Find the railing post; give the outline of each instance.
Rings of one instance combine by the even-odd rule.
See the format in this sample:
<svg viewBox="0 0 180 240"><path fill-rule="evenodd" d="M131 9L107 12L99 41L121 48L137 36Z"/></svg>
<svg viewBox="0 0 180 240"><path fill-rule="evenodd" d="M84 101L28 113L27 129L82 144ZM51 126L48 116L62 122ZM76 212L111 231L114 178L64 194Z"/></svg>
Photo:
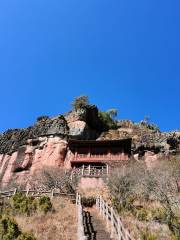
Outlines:
<svg viewBox="0 0 180 240"><path fill-rule="evenodd" d="M81 205L81 195L79 195L78 202L79 200L79 205Z"/></svg>
<svg viewBox="0 0 180 240"><path fill-rule="evenodd" d="M15 195L17 191L17 187L16 189L15 187L13 195Z"/></svg>
<svg viewBox="0 0 180 240"><path fill-rule="evenodd" d="M72 183L73 177L73 171L72 169L70 179Z"/></svg>
<svg viewBox="0 0 180 240"><path fill-rule="evenodd" d="M79 195L80 194L76 193L76 206L78 206L78 201Z"/></svg>
<svg viewBox="0 0 180 240"><path fill-rule="evenodd" d="M106 205L106 223L108 229L109 223L109 207L107 202Z"/></svg>
<svg viewBox="0 0 180 240"><path fill-rule="evenodd" d="M105 217L105 203L103 199L102 201L102 205L103 215L103 220Z"/></svg>
<svg viewBox="0 0 180 240"><path fill-rule="evenodd" d="M51 200L53 198L54 194L54 189L52 189L51 194Z"/></svg>
<svg viewBox="0 0 180 240"><path fill-rule="evenodd" d="M100 200L99 205L100 211L100 215L102 215L102 197L100 195L100 199L99 202Z"/></svg>
<svg viewBox="0 0 180 240"><path fill-rule="evenodd" d="M29 187L26 192L26 198L28 196L29 192Z"/></svg>
<svg viewBox="0 0 180 240"><path fill-rule="evenodd" d="M111 206L111 238L115 237L114 236L114 220L113 209Z"/></svg>
<svg viewBox="0 0 180 240"><path fill-rule="evenodd" d="M96 200L96 209L99 210L99 197L97 197Z"/></svg>

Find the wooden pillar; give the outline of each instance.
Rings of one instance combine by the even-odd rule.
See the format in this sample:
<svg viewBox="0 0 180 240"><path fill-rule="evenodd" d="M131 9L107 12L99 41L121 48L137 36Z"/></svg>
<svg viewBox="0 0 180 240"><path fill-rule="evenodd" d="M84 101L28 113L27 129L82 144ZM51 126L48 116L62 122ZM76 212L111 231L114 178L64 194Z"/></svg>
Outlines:
<svg viewBox="0 0 180 240"><path fill-rule="evenodd" d="M84 174L84 164L82 167L82 177Z"/></svg>
<svg viewBox="0 0 180 240"><path fill-rule="evenodd" d="M106 163L107 175L109 175L109 165L107 164Z"/></svg>
<svg viewBox="0 0 180 240"><path fill-rule="evenodd" d="M91 148L89 144L88 149L88 157L90 160L91 156Z"/></svg>
<svg viewBox="0 0 180 240"><path fill-rule="evenodd" d="M89 176L91 173L91 166L89 165L88 172Z"/></svg>
<svg viewBox="0 0 180 240"><path fill-rule="evenodd" d="M76 148L75 153L75 160L77 160L77 154L78 156L77 150Z"/></svg>

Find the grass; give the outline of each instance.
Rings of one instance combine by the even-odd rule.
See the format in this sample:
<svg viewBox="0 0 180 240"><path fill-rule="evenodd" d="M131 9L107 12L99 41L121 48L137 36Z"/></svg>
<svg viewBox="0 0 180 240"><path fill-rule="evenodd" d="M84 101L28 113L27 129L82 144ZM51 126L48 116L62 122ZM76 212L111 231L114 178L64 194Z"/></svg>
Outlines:
<svg viewBox="0 0 180 240"><path fill-rule="evenodd" d="M28 217L20 216L16 216L15 218L20 228L25 232L33 232L34 236L39 240L76 240L77 224L76 226L77 221L76 216L76 209L75 205L70 202L69 200L62 198L56 198L52 199L53 207L55 210L46 214L37 214L33 216Z"/></svg>
<svg viewBox="0 0 180 240"><path fill-rule="evenodd" d="M132 236L136 239L140 239L145 240L143 239L150 240L148 239L168 240L174 240L173 236L167 225L167 224L160 223L156 221L154 221L152 216L150 216L151 210L158 208L159 208L160 204L153 202L154 203L147 202L143 204L143 210L145 209L148 214L144 216L145 218L146 219L138 218L136 214L134 214L130 211L125 211L127 210L121 211L121 213L120 214L123 220L124 227L130 230ZM138 211L142 212L142 209Z"/></svg>

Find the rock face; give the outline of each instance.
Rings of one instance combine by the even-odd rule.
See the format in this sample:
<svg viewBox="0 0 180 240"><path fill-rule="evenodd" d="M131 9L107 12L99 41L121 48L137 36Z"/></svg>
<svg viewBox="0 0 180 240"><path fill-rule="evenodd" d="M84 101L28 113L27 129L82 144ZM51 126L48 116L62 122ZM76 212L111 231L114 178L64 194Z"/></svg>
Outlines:
<svg viewBox="0 0 180 240"><path fill-rule="evenodd" d="M55 118L50 118L44 119L44 118L36 122L34 126L26 128L27 129L19 129L9 130L0 136L0 154L11 154L16 151L22 146L27 144L28 139L34 139L32 140L32 144L36 145L38 142L38 138L42 136L56 135L60 135L65 137L68 134L69 128L65 119L62 115Z"/></svg>
<svg viewBox="0 0 180 240"><path fill-rule="evenodd" d="M7 184L12 180L21 183L27 183L29 179L36 171L41 169L46 166L53 167L63 167L67 149L67 142L59 137L38 137L38 145L33 145L33 140L29 138L27 145L19 147L18 151L17 151L10 155L6 154L0 154L0 179L3 187Z"/></svg>
<svg viewBox="0 0 180 240"><path fill-rule="evenodd" d="M89 106L89 107L77 110L78 111L72 111L65 115L65 118L67 122L69 129L69 135L72 139L73 138L81 140L85 140L96 139L99 135L102 130L103 126L103 124L99 118L98 115L98 110L96 106Z"/></svg>
<svg viewBox="0 0 180 240"><path fill-rule="evenodd" d="M69 138L80 139L95 139L99 136L101 125L102 124L98 117L98 109L94 106L88 106L87 108L76 111L72 111L66 114L51 118L43 116L38 118L38 121L32 126L25 129L16 129L7 131L0 136L0 177L1 187L2 187L14 181L24 183L28 181L35 171L48 166L51 167L70 168L70 165L68 161L68 155L67 142Z"/></svg>
<svg viewBox="0 0 180 240"><path fill-rule="evenodd" d="M14 182L22 183L26 184L37 170L48 167L70 168L70 151L68 151L68 139L89 140L111 140L127 138L132 138L133 142L132 153L135 159L143 159L149 167L154 166L157 159L171 152L176 152L180 150L180 131L178 131L167 133L161 133L157 128L143 124L135 124L130 121L124 121L118 122L116 129L103 132L104 126L98 115L98 110L96 106L88 106L77 111L72 111L66 114L51 118L47 117L39 117L37 122L32 126L25 129L19 129L9 130L0 135L0 183L2 187Z"/></svg>
<svg viewBox="0 0 180 240"><path fill-rule="evenodd" d="M167 155L170 153L175 153L180 150L180 131L167 132L161 132L157 129L150 128L148 125L140 124L135 124L130 121L123 121L119 124L118 128L114 130L110 130L101 134L98 139L101 140L113 140L127 138L132 138L132 154L137 155L134 157L142 158L140 157L145 156L146 151L150 151L157 154L160 153Z"/></svg>

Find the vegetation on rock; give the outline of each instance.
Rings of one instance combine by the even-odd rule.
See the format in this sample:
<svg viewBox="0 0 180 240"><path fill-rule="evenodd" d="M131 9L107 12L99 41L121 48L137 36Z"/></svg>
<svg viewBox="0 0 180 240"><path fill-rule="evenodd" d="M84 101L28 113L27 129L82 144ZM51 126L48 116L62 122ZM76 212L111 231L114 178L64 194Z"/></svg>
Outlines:
<svg viewBox="0 0 180 240"><path fill-rule="evenodd" d="M89 100L88 96L82 95L83 96L75 97L75 98L71 105L72 105L75 110L78 111L76 110L84 108L89 105Z"/></svg>
<svg viewBox="0 0 180 240"><path fill-rule="evenodd" d="M113 108L108 110L107 111L107 112L112 119L115 119L117 117L118 111L119 110Z"/></svg>
<svg viewBox="0 0 180 240"><path fill-rule="evenodd" d="M42 115L44 116L39 116L37 119L38 123L40 121L45 121L50 118L48 117L50 116Z"/></svg>
<svg viewBox="0 0 180 240"><path fill-rule="evenodd" d="M111 117L111 115L107 112L105 112L99 111L99 117L103 124L104 131L105 130L113 129L117 128L117 124L116 121L114 121Z"/></svg>

